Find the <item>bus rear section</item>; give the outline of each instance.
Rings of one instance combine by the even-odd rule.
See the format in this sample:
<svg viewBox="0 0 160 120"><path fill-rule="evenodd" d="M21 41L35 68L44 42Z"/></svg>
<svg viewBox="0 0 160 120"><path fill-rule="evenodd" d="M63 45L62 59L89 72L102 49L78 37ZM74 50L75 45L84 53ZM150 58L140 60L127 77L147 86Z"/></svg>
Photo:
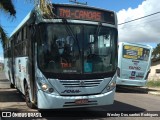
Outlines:
<svg viewBox="0 0 160 120"><path fill-rule="evenodd" d="M151 58L151 54L152 48L150 46L146 46L138 44L130 43L125 43L123 42L119 44L119 51L118 69L117 85L137 86L145 86L147 81L148 75L150 70Z"/></svg>

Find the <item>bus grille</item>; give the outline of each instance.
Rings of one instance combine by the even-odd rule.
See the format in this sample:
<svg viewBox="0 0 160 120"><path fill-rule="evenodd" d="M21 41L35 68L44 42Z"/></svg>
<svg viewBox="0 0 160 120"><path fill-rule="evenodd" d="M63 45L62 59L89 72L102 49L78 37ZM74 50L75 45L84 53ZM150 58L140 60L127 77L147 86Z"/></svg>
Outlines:
<svg viewBox="0 0 160 120"><path fill-rule="evenodd" d="M66 103L62 106L65 107L72 107L85 106L96 106L97 105L97 101L88 101L88 103L82 104L77 104L74 102L64 102Z"/></svg>
<svg viewBox="0 0 160 120"><path fill-rule="evenodd" d="M60 80L61 84L65 87L95 87L100 85L100 83L104 80L101 79L97 79L99 80Z"/></svg>

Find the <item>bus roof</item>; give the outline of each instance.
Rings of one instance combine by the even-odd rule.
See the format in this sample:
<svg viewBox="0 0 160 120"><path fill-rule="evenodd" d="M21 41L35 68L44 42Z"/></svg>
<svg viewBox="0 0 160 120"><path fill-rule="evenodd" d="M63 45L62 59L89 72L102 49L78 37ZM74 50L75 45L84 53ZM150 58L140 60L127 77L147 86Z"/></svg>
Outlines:
<svg viewBox="0 0 160 120"><path fill-rule="evenodd" d="M30 11L27 15L20 23L13 31L10 35L10 37L16 33L18 29L19 30L27 21L27 19L28 21L30 17L32 12Z"/></svg>
<svg viewBox="0 0 160 120"><path fill-rule="evenodd" d="M78 4L53 4L53 6L54 8L54 5L57 6L65 6L65 7L69 6L67 7L71 6L76 8L78 6L80 8L86 8L98 10L103 11L110 12L114 12L112 13L117 14L113 11L112 11L104 9L91 6L83 5L78 5L80 4L76 5ZM30 18L33 13L33 11L36 11L37 9L37 7L34 7L27 15L20 23L13 31L10 35L11 38L25 23L30 19ZM117 22L117 18L115 18L116 20Z"/></svg>

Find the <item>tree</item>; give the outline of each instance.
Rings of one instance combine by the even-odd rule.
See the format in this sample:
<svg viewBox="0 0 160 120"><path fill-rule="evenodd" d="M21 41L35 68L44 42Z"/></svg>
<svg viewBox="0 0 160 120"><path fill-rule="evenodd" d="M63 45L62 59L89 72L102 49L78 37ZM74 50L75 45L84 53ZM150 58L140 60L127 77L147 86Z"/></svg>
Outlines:
<svg viewBox="0 0 160 120"><path fill-rule="evenodd" d="M160 58L160 43L158 44L157 45L155 49L154 49L152 54L154 59Z"/></svg>
<svg viewBox="0 0 160 120"><path fill-rule="evenodd" d="M15 18L16 11L14 6L11 0L0 0L0 10L6 13L7 15L9 12L10 16L14 16ZM7 34L6 33L2 26L0 24L0 41L2 44L3 49L5 45L5 44L8 40Z"/></svg>
<svg viewBox="0 0 160 120"><path fill-rule="evenodd" d="M51 2L51 0L35 0L37 3L38 4L40 5L39 10L40 8L41 13L43 16L44 17L49 18L53 18L55 16L52 10L53 10Z"/></svg>
<svg viewBox="0 0 160 120"><path fill-rule="evenodd" d="M29 1L34 1L35 3L36 5L36 3L40 4L40 8L44 15L45 16L49 17L53 17L54 15L52 11L52 7L50 3L52 2L49 0L31 0ZM16 11L14 6L12 2L12 0L0 0L0 10L6 13L7 15L9 12L10 16L14 16L15 18ZM0 27L0 41L2 44L3 50L6 42L7 44L8 39L7 35L5 31L2 26L1 24Z"/></svg>

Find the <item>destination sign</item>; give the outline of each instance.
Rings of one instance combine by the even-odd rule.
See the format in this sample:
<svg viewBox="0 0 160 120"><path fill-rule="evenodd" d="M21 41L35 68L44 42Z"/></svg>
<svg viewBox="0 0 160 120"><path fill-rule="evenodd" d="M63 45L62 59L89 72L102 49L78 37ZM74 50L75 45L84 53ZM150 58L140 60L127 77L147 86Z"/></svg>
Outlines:
<svg viewBox="0 0 160 120"><path fill-rule="evenodd" d="M59 15L60 17L69 18L81 19L92 20L101 21L102 19L102 13L100 12L91 11L87 10L78 10L70 9L60 8L58 9L59 11Z"/></svg>
<svg viewBox="0 0 160 120"><path fill-rule="evenodd" d="M94 21L103 22L111 24L115 24L115 22L114 13L109 11L106 11L102 10L83 7L65 6L56 6L55 9L56 13L56 17L57 16L60 18L72 19L83 20Z"/></svg>

